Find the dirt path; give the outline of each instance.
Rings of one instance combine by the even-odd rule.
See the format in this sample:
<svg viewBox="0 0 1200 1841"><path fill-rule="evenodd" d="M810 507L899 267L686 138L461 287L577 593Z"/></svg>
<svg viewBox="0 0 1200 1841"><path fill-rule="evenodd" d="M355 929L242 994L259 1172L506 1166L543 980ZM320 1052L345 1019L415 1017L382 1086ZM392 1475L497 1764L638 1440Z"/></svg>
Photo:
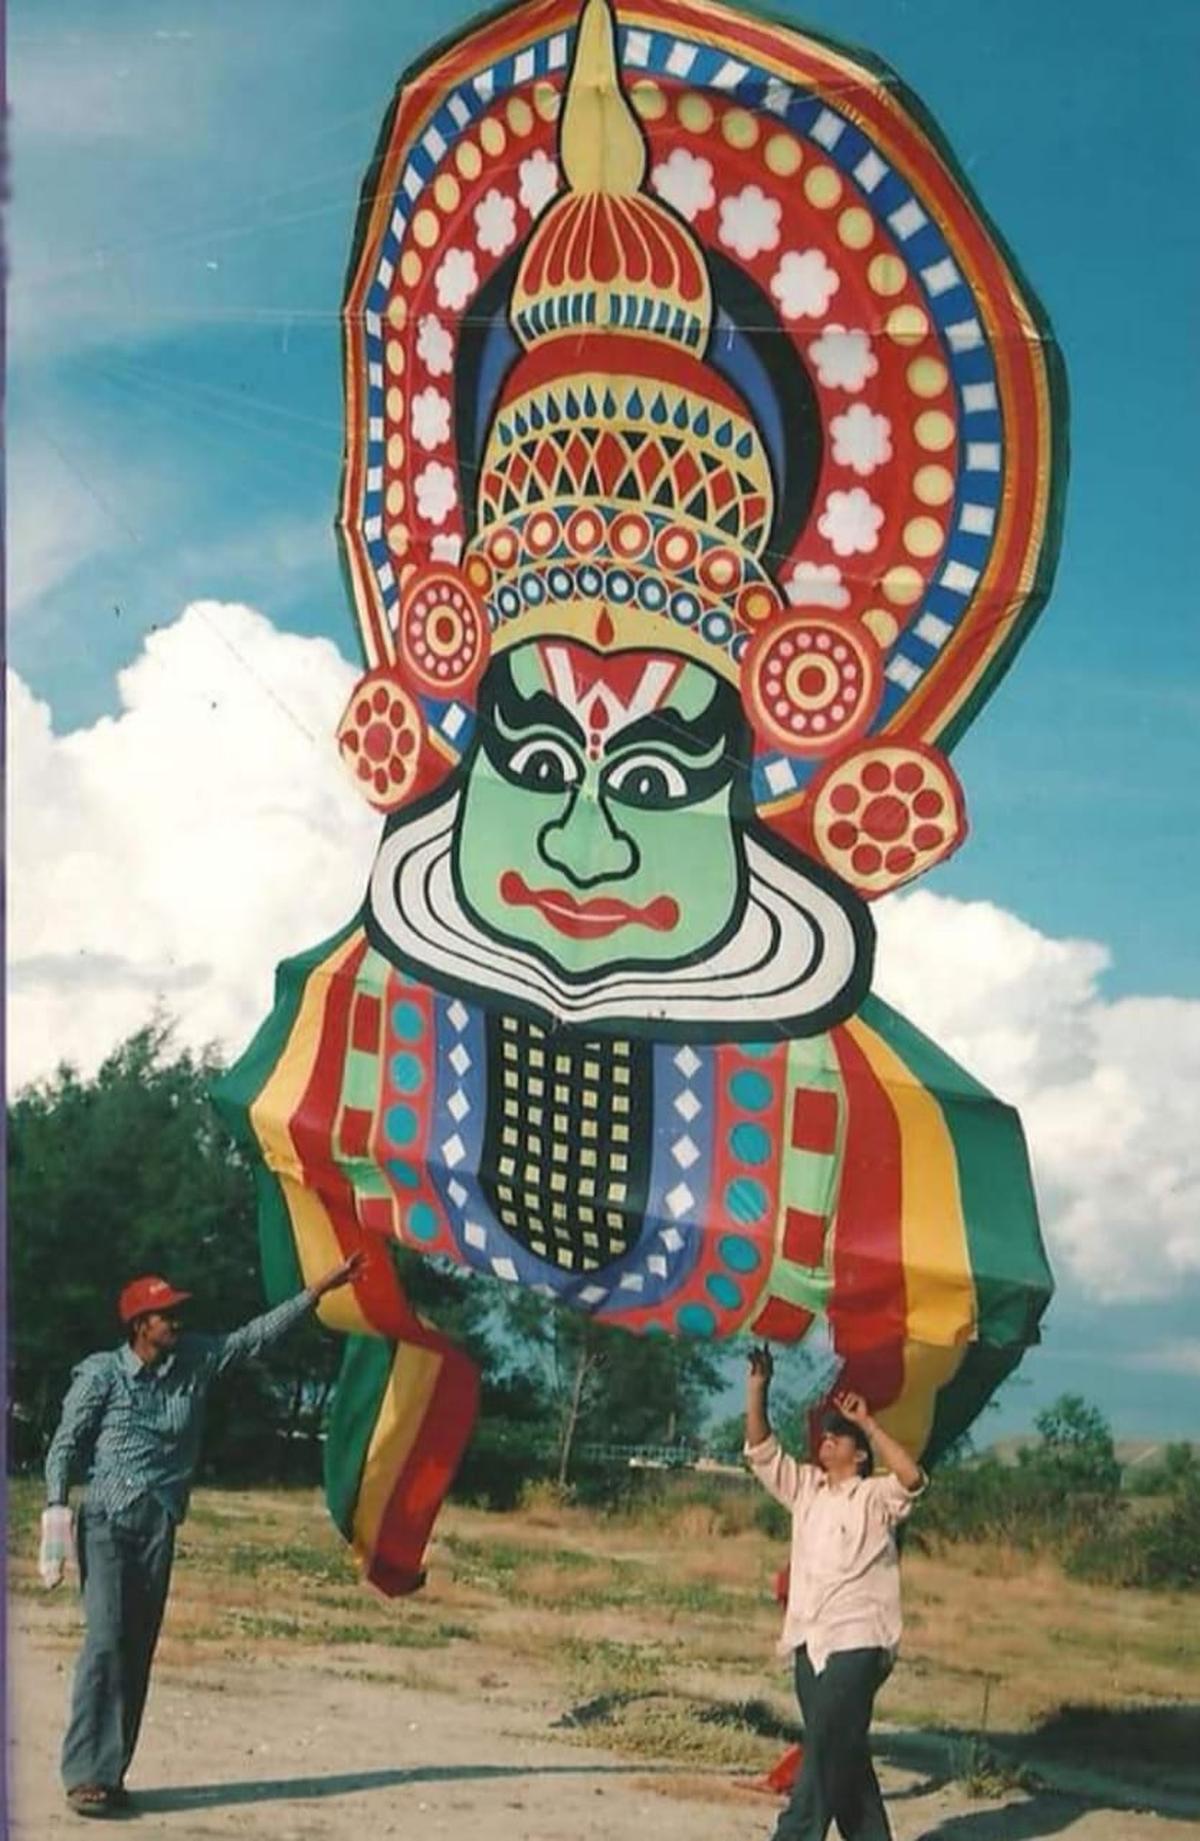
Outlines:
<svg viewBox="0 0 1200 1841"><path fill-rule="evenodd" d="M776 1805L721 1776L691 1773L578 1747L552 1728L564 1707L536 1680L464 1677L461 1694L415 1690L387 1678L376 1651L345 1649L319 1659L267 1657L217 1670L163 1661L157 1672L131 1785L140 1812L136 1830L149 1841L193 1841L236 1835L240 1841L350 1841L403 1836L406 1841L618 1841L651 1835L663 1841L764 1841L773 1826ZM939 1787L933 1756L923 1770L880 1765L897 1841L1030 1841L1046 1835L1073 1841L1175 1841L1200 1835L1200 1823L1181 1814L1162 1816L1046 1792L1005 1802L971 1803L954 1784ZM20 1597L11 1604L9 1630L9 1832L15 1841L50 1841L87 1832L62 1801L55 1768L72 1662L61 1609Z"/></svg>

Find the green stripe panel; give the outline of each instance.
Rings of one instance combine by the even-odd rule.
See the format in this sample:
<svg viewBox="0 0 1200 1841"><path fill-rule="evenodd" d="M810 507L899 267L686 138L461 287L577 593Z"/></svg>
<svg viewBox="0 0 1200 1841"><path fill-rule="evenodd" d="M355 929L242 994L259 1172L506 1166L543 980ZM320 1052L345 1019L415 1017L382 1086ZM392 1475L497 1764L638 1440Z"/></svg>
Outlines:
<svg viewBox="0 0 1200 1841"><path fill-rule="evenodd" d="M1038 1341L1038 1323L1054 1288L1042 1238L1023 1131L1015 1110L998 1100L910 1024L873 996L861 1006L862 1021L877 1031L939 1103L953 1142L957 1161L971 1268L978 1299L980 1342L1000 1347L1023 1346Z"/></svg>
<svg viewBox="0 0 1200 1841"><path fill-rule="evenodd" d="M327 1428L324 1451L324 1478L327 1504L334 1521L345 1538L350 1539L365 1460L389 1381L396 1345L378 1336L347 1336L344 1355Z"/></svg>

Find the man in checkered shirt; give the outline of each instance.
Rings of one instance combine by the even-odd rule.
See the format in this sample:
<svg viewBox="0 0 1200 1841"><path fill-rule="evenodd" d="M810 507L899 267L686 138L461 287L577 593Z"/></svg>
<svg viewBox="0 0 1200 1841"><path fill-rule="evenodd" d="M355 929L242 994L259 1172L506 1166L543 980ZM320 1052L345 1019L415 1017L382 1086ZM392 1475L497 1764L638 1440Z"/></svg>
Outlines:
<svg viewBox="0 0 1200 1841"><path fill-rule="evenodd" d="M199 1455L208 1390L219 1377L264 1352L305 1315L322 1295L353 1280L362 1262L356 1253L291 1299L226 1335L184 1333L178 1313L190 1296L156 1275L134 1279L121 1293L117 1309L128 1339L121 1347L92 1354L76 1367L46 1459L47 1523L61 1522L73 1478L85 1474L89 1486L79 1514L78 1549L87 1633L75 1673L70 1717L62 1751L62 1776L71 1808L81 1815L107 1816L127 1805L124 1781L136 1744L170 1578L176 1526L183 1520ZM52 1562L42 1576L54 1584L62 1570Z"/></svg>

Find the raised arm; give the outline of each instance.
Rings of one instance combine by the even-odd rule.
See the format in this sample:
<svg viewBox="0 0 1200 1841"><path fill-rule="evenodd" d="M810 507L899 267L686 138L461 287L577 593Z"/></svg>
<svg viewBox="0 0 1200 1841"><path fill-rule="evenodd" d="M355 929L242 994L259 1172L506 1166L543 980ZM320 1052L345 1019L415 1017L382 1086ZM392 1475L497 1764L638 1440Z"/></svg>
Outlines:
<svg viewBox="0 0 1200 1841"><path fill-rule="evenodd" d="M877 1461L894 1475L905 1490L915 1492L923 1486L926 1480L923 1472L904 1446L879 1426L872 1416L862 1396L855 1393L848 1392L834 1396L834 1405L845 1417L861 1427L866 1433Z"/></svg>
<svg viewBox="0 0 1200 1841"><path fill-rule="evenodd" d="M788 1509L793 1507L801 1493L807 1468L783 1451L773 1433L769 1421L768 1398L774 1363L769 1350L765 1345L750 1352L747 1377L745 1455L757 1478L772 1496Z"/></svg>
<svg viewBox="0 0 1200 1841"><path fill-rule="evenodd" d="M237 1329L214 1339L216 1373L221 1374L256 1357L283 1337L326 1293L351 1282L363 1267L364 1259L362 1252L354 1252L303 1291Z"/></svg>

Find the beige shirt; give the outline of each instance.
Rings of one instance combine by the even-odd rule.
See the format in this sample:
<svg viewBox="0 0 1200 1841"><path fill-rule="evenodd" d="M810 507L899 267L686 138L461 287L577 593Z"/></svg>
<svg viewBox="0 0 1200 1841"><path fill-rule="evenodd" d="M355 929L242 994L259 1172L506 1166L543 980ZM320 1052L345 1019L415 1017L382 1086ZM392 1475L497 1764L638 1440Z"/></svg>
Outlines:
<svg viewBox="0 0 1200 1841"><path fill-rule="evenodd" d="M901 1636L899 1571L894 1529L908 1515L925 1484L910 1493L891 1473L833 1483L816 1465L800 1463L782 1450L775 1435L744 1451L758 1480L792 1515L789 1592L779 1650L785 1655L805 1644L814 1671L820 1673L830 1653L875 1646L894 1653Z"/></svg>

